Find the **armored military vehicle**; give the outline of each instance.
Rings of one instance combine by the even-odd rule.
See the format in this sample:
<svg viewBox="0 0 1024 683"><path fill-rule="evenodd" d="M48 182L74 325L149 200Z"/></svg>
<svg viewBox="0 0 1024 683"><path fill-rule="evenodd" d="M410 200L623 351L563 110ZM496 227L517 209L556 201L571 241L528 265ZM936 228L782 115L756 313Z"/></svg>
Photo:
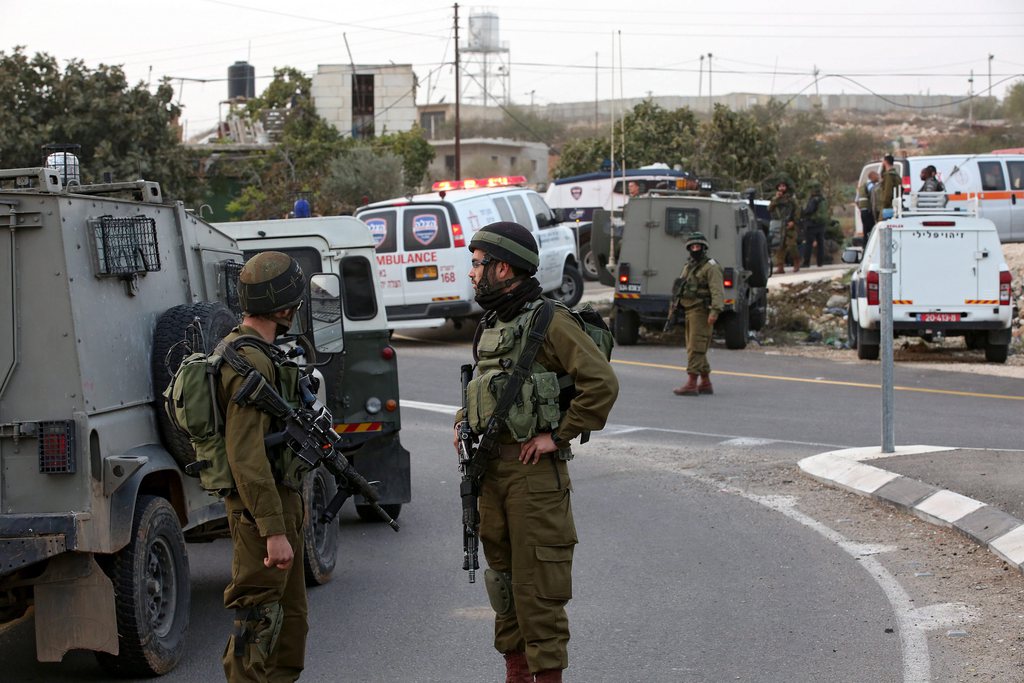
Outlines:
<svg viewBox="0 0 1024 683"><path fill-rule="evenodd" d="M82 186L55 168L0 169L0 320L0 600L0 623L17 618L34 605L37 659L58 662L69 649L94 650L101 665L120 675L157 675L173 669L184 648L190 604L190 575L185 543L227 535L223 504L183 471L194 455L187 439L173 428L159 400L185 349L186 333L208 352L239 319L237 281L244 255L235 239L187 211L181 202L165 203L158 184L144 181ZM328 581L335 557L337 525L323 525L307 510L307 580ZM305 497L311 509L332 497L335 483L321 468L307 477ZM343 310L338 293L319 292L318 310ZM314 341L319 350L330 353L338 340Z"/></svg>
<svg viewBox="0 0 1024 683"><path fill-rule="evenodd" d="M710 255L724 268L725 308L716 325L716 332L723 336L728 349L742 349L746 346L749 330L759 330L765 323L767 300L766 286L771 270L765 235L757 223L751 200L742 198L738 194L656 191L630 200L620 217L605 211L595 211L592 244L598 262L601 283L615 287L612 315L615 340L622 345L637 344L642 329L662 331L667 319L673 287L688 257L684 244L689 233L700 230L710 242Z"/></svg>

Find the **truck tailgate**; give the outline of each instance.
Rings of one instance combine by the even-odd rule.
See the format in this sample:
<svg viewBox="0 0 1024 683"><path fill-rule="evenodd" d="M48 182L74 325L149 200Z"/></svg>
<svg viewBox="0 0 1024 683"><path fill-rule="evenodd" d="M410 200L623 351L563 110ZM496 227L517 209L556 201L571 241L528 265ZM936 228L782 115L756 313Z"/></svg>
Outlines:
<svg viewBox="0 0 1024 683"><path fill-rule="evenodd" d="M972 254L978 250L978 232L972 230L952 229L904 229L893 231L894 256L897 272L894 281L894 301L920 306L945 310L961 310L967 301L978 297L978 270L977 261L964 254ZM928 254L927 258L921 258L921 254Z"/></svg>

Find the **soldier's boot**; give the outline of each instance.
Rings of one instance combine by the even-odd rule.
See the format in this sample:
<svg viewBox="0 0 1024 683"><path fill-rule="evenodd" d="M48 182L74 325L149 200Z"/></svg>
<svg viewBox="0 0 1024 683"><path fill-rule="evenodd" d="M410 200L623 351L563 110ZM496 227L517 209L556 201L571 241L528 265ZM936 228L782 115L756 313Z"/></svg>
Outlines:
<svg viewBox="0 0 1024 683"><path fill-rule="evenodd" d="M504 653L506 668L506 676L505 683L533 683L534 679L530 671L525 652L521 651L512 651Z"/></svg>
<svg viewBox="0 0 1024 683"><path fill-rule="evenodd" d="M784 266L780 265L776 267L775 274L779 274L780 275L785 273L785 271Z"/></svg>
<svg viewBox="0 0 1024 683"><path fill-rule="evenodd" d="M680 396L695 396L699 394L698 385L698 379L699 375L696 373L688 373L688 380L686 384L680 387L673 389L673 393Z"/></svg>
<svg viewBox="0 0 1024 683"><path fill-rule="evenodd" d="M698 394L713 394L713 387L709 377L709 373L702 373L700 376L700 381L698 387Z"/></svg>
<svg viewBox="0 0 1024 683"><path fill-rule="evenodd" d="M562 669L549 669L544 671L536 672L534 680L538 683L562 683Z"/></svg>

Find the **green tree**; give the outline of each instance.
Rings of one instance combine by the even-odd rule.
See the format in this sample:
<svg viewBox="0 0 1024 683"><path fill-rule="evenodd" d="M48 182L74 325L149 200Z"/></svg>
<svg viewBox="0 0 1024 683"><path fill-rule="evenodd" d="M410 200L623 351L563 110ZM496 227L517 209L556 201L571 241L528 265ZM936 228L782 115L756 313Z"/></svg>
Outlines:
<svg viewBox="0 0 1024 683"><path fill-rule="evenodd" d="M858 127L849 127L824 141L822 152L829 161L833 176L838 183L855 184L859 179L862 168L867 161L877 159L884 144L883 137L868 128Z"/></svg>
<svg viewBox="0 0 1024 683"><path fill-rule="evenodd" d="M142 82L130 87L120 67L103 65L91 70L78 60L71 60L62 71L54 57L41 53L29 58L19 46L10 55L0 51L0 118L0 161L7 167L34 167L44 163L42 145L54 143L81 145L82 183L98 182L106 172L116 180L146 179L160 182L165 196L191 201L200 198L200 188L193 175L188 155L178 141L177 120L181 111L173 102L173 89L165 79L152 93Z"/></svg>
<svg viewBox="0 0 1024 683"><path fill-rule="evenodd" d="M734 112L724 105L716 104L711 118L701 124L699 135L701 145L698 151L696 168L701 175L714 176L729 186L740 188L759 185L778 171L778 128L775 122L760 123L754 112Z"/></svg>
<svg viewBox="0 0 1024 683"><path fill-rule="evenodd" d="M1014 83L1008 90L1003 102L1003 113L1006 117L1015 121L1024 122L1024 79Z"/></svg>
<svg viewBox="0 0 1024 683"><path fill-rule="evenodd" d="M373 149L382 156L390 153L400 157L402 161L403 177L403 191L414 191L420 187L426 175L428 166L435 156L435 151L424 136L423 131L417 124L409 131L385 134L374 138L371 144Z"/></svg>
<svg viewBox="0 0 1024 683"><path fill-rule="evenodd" d="M403 160L399 155L388 151L376 152L369 146L359 146L333 160L330 164L321 189L324 197L341 212L350 213L365 201L370 202L382 200L401 195L404 191Z"/></svg>

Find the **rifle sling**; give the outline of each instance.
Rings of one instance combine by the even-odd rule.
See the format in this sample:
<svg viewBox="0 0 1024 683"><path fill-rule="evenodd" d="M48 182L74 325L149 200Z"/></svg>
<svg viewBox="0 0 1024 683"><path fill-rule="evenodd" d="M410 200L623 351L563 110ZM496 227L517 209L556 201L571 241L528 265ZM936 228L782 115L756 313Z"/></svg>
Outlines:
<svg viewBox="0 0 1024 683"><path fill-rule="evenodd" d="M477 456L487 460L498 447L497 436L501 424L505 419L526 378L530 374L536 355L546 336L547 330L553 317L554 304L545 297L542 306L535 314L535 322L530 327L527 341L511 373L510 378L490 418L477 450Z"/></svg>

